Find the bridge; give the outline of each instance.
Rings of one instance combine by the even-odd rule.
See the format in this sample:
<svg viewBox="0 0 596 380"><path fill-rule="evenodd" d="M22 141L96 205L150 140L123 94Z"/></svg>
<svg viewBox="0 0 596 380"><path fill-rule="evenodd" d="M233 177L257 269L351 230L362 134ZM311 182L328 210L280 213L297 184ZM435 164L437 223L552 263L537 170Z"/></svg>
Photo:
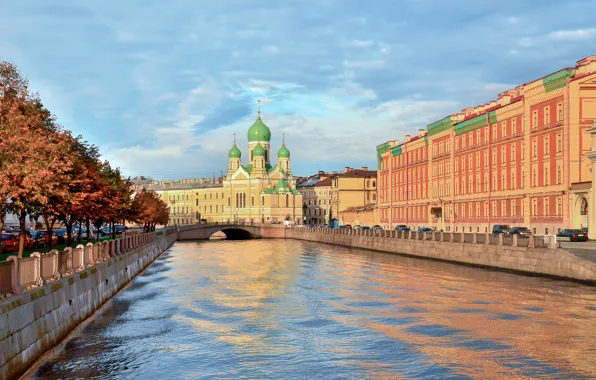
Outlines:
<svg viewBox="0 0 596 380"><path fill-rule="evenodd" d="M223 232L226 236L226 240L240 240L264 238L285 238L285 226L280 224L260 223L208 223L206 224L198 224L183 226L179 227L179 236L178 240L209 240L216 232Z"/></svg>

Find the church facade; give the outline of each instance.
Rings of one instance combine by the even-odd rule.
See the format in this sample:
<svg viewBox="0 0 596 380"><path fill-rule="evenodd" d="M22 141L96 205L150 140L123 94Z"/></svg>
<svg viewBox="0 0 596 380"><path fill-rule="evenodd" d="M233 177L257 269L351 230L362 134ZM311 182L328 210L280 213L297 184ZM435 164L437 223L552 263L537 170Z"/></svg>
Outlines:
<svg viewBox="0 0 596 380"><path fill-rule="evenodd" d="M243 163L243 156L234 139L234 144L228 153L228 168L227 173L219 185L200 188L193 190L195 198L194 207L196 211L197 219L204 222L244 222L277 223L285 221L291 221L297 224L302 222L302 194L296 190L296 183L291 171L290 151L285 144L285 138L274 159L270 148L271 132L268 126L262 121L259 108L257 119L249 129L247 133L248 141L247 160Z"/></svg>

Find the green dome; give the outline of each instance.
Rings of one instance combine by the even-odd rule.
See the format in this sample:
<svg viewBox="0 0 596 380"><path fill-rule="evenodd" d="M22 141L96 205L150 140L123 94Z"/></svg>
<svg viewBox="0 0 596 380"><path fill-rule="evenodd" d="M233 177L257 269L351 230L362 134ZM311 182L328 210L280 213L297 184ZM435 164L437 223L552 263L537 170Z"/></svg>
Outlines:
<svg viewBox="0 0 596 380"><path fill-rule="evenodd" d="M284 143L280 149L279 149L277 154L278 158L290 158L290 152L288 148L287 148Z"/></svg>
<svg viewBox="0 0 596 380"><path fill-rule="evenodd" d="M241 152L237 147L235 143L234 145L229 151L228 157L231 158L241 158Z"/></svg>
<svg viewBox="0 0 596 380"><path fill-rule="evenodd" d="M252 150L253 157L265 157L266 153L265 149L259 144Z"/></svg>
<svg viewBox="0 0 596 380"><path fill-rule="evenodd" d="M262 141L269 142L271 137L271 132L269 128L264 124L259 116L252 126L249 129L247 135L249 143L250 142L258 141Z"/></svg>

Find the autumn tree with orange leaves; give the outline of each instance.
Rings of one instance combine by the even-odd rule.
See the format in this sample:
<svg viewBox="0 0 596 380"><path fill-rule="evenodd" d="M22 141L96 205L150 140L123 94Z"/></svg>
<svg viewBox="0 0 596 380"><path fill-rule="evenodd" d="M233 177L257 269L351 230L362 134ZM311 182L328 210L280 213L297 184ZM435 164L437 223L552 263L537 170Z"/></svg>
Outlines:
<svg viewBox="0 0 596 380"><path fill-rule="evenodd" d="M13 64L3 61L0 68L0 230L3 226L5 213L12 212L18 216L20 232L18 256L22 258L25 241L27 216L33 214L43 216L50 239L54 224L59 221L67 228L67 245L74 240L72 235L73 225L86 226L88 231L91 224L99 226L110 222L115 237L114 223L142 220L145 227L154 229L156 223L166 225L169 217L165 203L146 194L139 198L132 199L132 187L130 181L122 178L119 169L113 169L107 161L101 162L98 148L83 140L81 136L76 137L57 123L55 117L45 108L37 95L30 93L27 82Z"/></svg>
<svg viewBox="0 0 596 380"><path fill-rule="evenodd" d="M133 221L140 225L143 225L143 232L149 232L155 230L156 225L167 225L169 218L169 209L166 203L153 191L143 189L135 195L132 206L134 217Z"/></svg>

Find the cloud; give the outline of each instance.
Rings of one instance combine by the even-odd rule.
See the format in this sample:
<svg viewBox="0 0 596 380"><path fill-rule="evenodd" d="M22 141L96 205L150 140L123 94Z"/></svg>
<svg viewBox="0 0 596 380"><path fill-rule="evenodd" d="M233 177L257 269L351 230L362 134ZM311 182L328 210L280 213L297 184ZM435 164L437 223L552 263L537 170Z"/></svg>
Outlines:
<svg viewBox="0 0 596 380"><path fill-rule="evenodd" d="M596 3L582 0L555 2L505 0L497 12L491 4L468 0L381 2L375 5L338 0L291 2L265 0L251 5L241 0L205 3L198 9L192 0L180 0L174 4L136 0L109 4L96 0L52 6L41 0L4 2L0 16L0 51L19 66L60 122L99 146L106 157L124 168L124 172L166 178L210 175L227 166L226 154L236 131L241 146L245 147L246 131L256 116L256 99L261 99L263 119L271 126L275 146L280 144L281 134L285 131L295 173L308 174L316 170L375 164L374 146L387 140L401 138L448 114L495 99L499 92L557 70L594 52L589 42L596 36L591 15L596 13Z"/></svg>
<svg viewBox="0 0 596 380"><path fill-rule="evenodd" d="M596 36L596 28L591 28L589 29L563 30L554 31L548 34L548 38L553 40L564 41L568 41L585 40Z"/></svg>

